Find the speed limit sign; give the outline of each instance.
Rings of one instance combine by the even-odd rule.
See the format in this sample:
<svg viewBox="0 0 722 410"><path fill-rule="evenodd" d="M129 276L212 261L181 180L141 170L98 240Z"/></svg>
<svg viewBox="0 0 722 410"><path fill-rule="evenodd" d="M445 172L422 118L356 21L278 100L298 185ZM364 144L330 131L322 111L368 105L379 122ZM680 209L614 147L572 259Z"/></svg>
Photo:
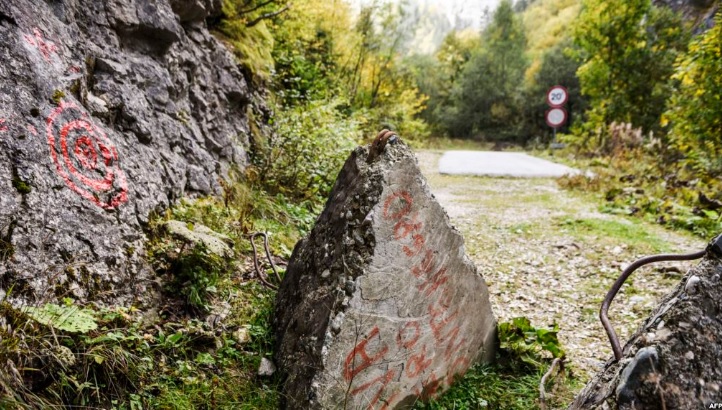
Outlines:
<svg viewBox="0 0 722 410"><path fill-rule="evenodd" d="M565 109L561 108L550 108L546 113L545 117L547 125L555 129L560 127L566 122L567 118L567 113Z"/></svg>
<svg viewBox="0 0 722 410"><path fill-rule="evenodd" d="M547 104L552 107L561 107L567 102L568 98L568 93L566 88L560 85L555 85L548 90L547 95Z"/></svg>

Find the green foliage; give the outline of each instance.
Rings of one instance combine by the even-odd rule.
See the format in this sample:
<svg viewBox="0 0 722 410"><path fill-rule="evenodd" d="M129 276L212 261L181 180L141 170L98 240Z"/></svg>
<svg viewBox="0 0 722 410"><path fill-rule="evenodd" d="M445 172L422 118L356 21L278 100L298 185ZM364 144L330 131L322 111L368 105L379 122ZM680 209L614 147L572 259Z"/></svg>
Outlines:
<svg viewBox="0 0 722 410"><path fill-rule="evenodd" d="M65 98L65 94L62 90L56 89L53 93L51 99L55 105L60 105L61 101Z"/></svg>
<svg viewBox="0 0 722 410"><path fill-rule="evenodd" d="M588 168L595 173L594 177L577 176L560 178L559 183L563 187L598 193L605 200L600 210L604 212L638 217L676 229L685 230L707 239L717 235L722 229L722 221L719 215L720 208L716 205L721 199L722 183L714 179L702 178L679 167L681 162L668 162L663 159L671 155L667 148L658 141L642 147L618 149L613 157L603 157L580 161L577 166ZM609 235L616 236L623 240L649 244L651 252L665 251L653 242L649 242L648 234L633 226L621 227L606 226ZM575 229L583 228L583 225L575 225Z"/></svg>
<svg viewBox="0 0 722 410"><path fill-rule="evenodd" d="M416 85L413 71L406 68L400 55L408 34L408 26L403 24L408 17L403 6L389 3L381 5L374 3L361 9L354 30L356 42L347 62L341 65L341 77L344 89L350 96L350 104L363 130L367 133L373 135L381 128L388 128L396 131L407 140L421 139L427 136L428 132L426 123L415 116L423 110L427 97L421 94Z"/></svg>
<svg viewBox="0 0 722 410"><path fill-rule="evenodd" d="M627 244L650 253L657 253L668 251L665 247L663 242L655 235L651 233L638 223L631 221L624 223L609 219L593 218L582 218L580 219L565 219L559 223L563 227L568 228L568 231L583 235L592 232L599 234L614 244ZM602 211L606 211L608 208L602 207Z"/></svg>
<svg viewBox="0 0 722 410"><path fill-rule="evenodd" d="M22 311L39 323L60 330L69 332L86 333L97 328L97 325L91 311L79 307L74 305L61 306L49 303L39 307L27 306Z"/></svg>
<svg viewBox="0 0 722 410"><path fill-rule="evenodd" d="M461 73L464 66L472 56L472 51L479 46L477 36L465 36L452 30L444 39L439 49L434 56L426 55L413 55L407 58L404 63L408 67L421 94L428 96L428 100L419 115L438 132L443 132L442 124L445 120L446 111L452 103L451 96L451 89Z"/></svg>
<svg viewBox="0 0 722 410"><path fill-rule="evenodd" d="M554 358L563 358L565 355L558 340L557 336L559 329L556 323L551 329L537 328L533 327L527 317L517 317L508 322L501 323L498 327L499 332L500 348L505 350L516 358L529 365L537 367L541 367L543 360L542 352L546 351Z"/></svg>
<svg viewBox="0 0 722 410"><path fill-rule="evenodd" d="M488 140L513 139L519 128L519 93L527 63L524 53L526 38L519 17L514 14L510 0L503 0L495 11L491 22L482 35L483 40L481 49L475 51L461 73L458 81L455 85L451 99L453 104L446 113L445 129L452 136L466 138L472 136L480 136Z"/></svg>
<svg viewBox="0 0 722 410"><path fill-rule="evenodd" d="M0 408L45 408L68 407L134 409L152 408L175 409L204 408L235 409L278 409L278 378L259 380L254 377L261 358L270 356L273 340L269 325L273 306L272 292L252 282L240 288L236 286L229 314L224 321L225 332L217 332L202 320L165 313L153 320L134 308L82 309L82 319L78 318L78 309L70 305L16 309L4 300L0 302L0 316L3 320L0 332ZM234 336L236 329L249 328L248 337L242 341ZM85 322L91 322L96 326L92 328ZM227 281L223 286L234 286Z"/></svg>
<svg viewBox="0 0 722 410"><path fill-rule="evenodd" d="M663 122L672 122L671 140L676 150L684 156L683 165L707 177L716 178L722 174L722 12L718 12L715 18L715 26L689 43L688 52L676 61L674 79L679 82L671 98L669 111L665 114Z"/></svg>
<svg viewBox="0 0 722 410"><path fill-rule="evenodd" d="M527 409L539 400L539 384L543 375L548 368L552 358L564 358L564 353L557 338L558 328L556 324L552 329L534 328L526 317L519 317L498 325L498 332L501 350L497 358L497 363L492 365L482 364L474 366L462 377L457 379L448 391L427 403L417 403L414 408L434 410L449 409ZM554 383L552 401L547 403L555 408L563 408L572 399L576 382L572 378Z"/></svg>
<svg viewBox="0 0 722 410"><path fill-rule="evenodd" d="M541 141L547 142L551 140L552 132L545 119L545 113L548 108L546 100L546 93L551 86L562 85L568 90L568 101L565 107L569 115L567 124L559 130L565 133L573 122L581 119L582 114L587 108L586 100L582 97L578 78L576 74L579 64L572 55L572 44L570 38L565 38L542 54L540 58L540 65L534 74L531 82L527 82L524 90L523 107L525 124L522 132L527 140L537 137Z"/></svg>
<svg viewBox="0 0 722 410"><path fill-rule="evenodd" d="M16 177L12 179L12 184L13 186L18 192L19 193L23 195L29 194L32 190L32 188L30 184L22 180L18 177Z"/></svg>
<svg viewBox="0 0 722 410"><path fill-rule="evenodd" d="M333 25L331 13L343 14L347 5L342 5L334 10L328 10L329 5L324 5L312 0L302 0L294 3L293 9L282 19L277 20L272 28L275 41L273 56L275 62L274 89L284 107L302 104L312 100L324 100L332 97L339 88L338 63L338 51L335 45L337 41L337 29Z"/></svg>
<svg viewBox="0 0 722 410"><path fill-rule="evenodd" d="M274 44L274 39L268 27L266 22L287 10L288 6L283 6L275 0L222 0L222 14L219 20L211 22L211 28L216 30L220 37L228 43L239 61L253 78L262 81L269 80L274 67L272 52Z"/></svg>
<svg viewBox="0 0 722 410"><path fill-rule="evenodd" d="M169 263L167 270L172 277L169 287L170 291L184 296L189 306L196 309L207 309L211 296L217 292L217 284L222 273L225 269L224 262L220 257L210 252L203 245L199 244L186 251L182 249L177 255L170 252L166 254Z"/></svg>
<svg viewBox="0 0 722 410"><path fill-rule="evenodd" d="M413 408L419 410L472 409L520 409L529 409L531 404L537 400L539 395L538 386L541 375L534 373L525 373L511 372L498 366L481 364L472 367L463 378L457 380L451 389L438 398L426 403L419 402Z"/></svg>
<svg viewBox="0 0 722 410"><path fill-rule="evenodd" d="M244 68L258 79L263 81L269 79L274 66L274 61L271 54L274 41L272 36L264 22L250 28L246 27L242 21L234 20L223 20L216 29L223 34L222 38L230 44L235 56Z"/></svg>
<svg viewBox="0 0 722 410"><path fill-rule="evenodd" d="M521 14L522 19L528 40L527 52L532 61L526 74L528 83L536 73L541 63L541 57L550 49L565 41L569 36L569 26L579 15L581 4L581 0L531 0L529 5ZM516 1L515 6L520 3Z"/></svg>
<svg viewBox="0 0 722 410"><path fill-rule="evenodd" d="M583 129L587 134L612 122L625 122L641 128L646 132L659 130L658 124L666 99L670 92L669 79L672 73L672 65L677 53L684 45L685 37L679 16L666 8L652 7L650 0L585 0L579 17L574 28L574 40L583 63L577 73L584 94L589 97L591 109ZM600 145L605 145L604 134Z"/></svg>
<svg viewBox="0 0 722 410"><path fill-rule="evenodd" d="M346 116L338 109L343 106L342 101L312 101L302 105L278 111L275 121L276 134L271 136L267 144L254 153L254 164L263 177L262 184L272 194L279 193L287 197L295 197L301 200L311 200L316 203L321 203L331 190L336 177L349 153L362 140L358 122Z"/></svg>

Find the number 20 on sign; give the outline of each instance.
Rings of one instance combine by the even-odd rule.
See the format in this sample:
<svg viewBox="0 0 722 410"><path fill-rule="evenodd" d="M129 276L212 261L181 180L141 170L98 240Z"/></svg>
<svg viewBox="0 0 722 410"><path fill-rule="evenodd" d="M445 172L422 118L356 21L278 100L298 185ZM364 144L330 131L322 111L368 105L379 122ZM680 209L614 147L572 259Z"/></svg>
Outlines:
<svg viewBox="0 0 722 410"><path fill-rule="evenodd" d="M568 98L568 93L566 88L560 85L555 85L548 90L547 95L547 103L550 107L555 108L562 107L567 102Z"/></svg>

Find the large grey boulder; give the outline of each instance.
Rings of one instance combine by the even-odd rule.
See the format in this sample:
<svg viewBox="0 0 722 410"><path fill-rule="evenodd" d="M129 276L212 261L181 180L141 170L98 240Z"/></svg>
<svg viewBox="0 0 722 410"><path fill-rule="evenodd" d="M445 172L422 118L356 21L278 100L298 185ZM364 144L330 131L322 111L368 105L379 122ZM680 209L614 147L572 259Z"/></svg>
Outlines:
<svg viewBox="0 0 722 410"><path fill-rule="evenodd" d="M449 223L447 215L431 194L410 149L399 142L369 156L369 147L358 147L346 162L324 209L311 233L296 245L277 297L274 324L277 338L276 361L286 378L284 388L287 409L367 409L398 408L435 395L447 388L456 376L463 373L475 362L493 359L496 323L490 306L486 284L464 252L463 238Z"/></svg>
<svg viewBox="0 0 722 410"><path fill-rule="evenodd" d="M0 298L12 287L11 297L32 300L63 297L121 303L146 295L151 276L143 257L144 227L151 212L160 211L182 196L220 193L220 181L232 167L244 168L250 127L246 113L253 95L232 54L208 32L204 18L220 13L220 0L0 0Z"/></svg>
<svg viewBox="0 0 722 410"><path fill-rule="evenodd" d="M659 306L628 341L623 349L623 357L620 361L610 360L602 371L579 394L569 409L619 409L623 410L694 409L708 409L711 403L722 403L722 324L720 320L722 313L722 264L717 253L708 251L706 258L697 266L691 270L676 288Z"/></svg>

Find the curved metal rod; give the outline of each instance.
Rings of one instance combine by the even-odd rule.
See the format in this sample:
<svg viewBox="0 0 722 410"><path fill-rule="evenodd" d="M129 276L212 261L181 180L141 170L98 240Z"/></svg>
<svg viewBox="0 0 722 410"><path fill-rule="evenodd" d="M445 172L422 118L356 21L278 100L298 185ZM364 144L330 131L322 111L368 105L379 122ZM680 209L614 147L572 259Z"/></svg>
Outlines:
<svg viewBox="0 0 722 410"><path fill-rule="evenodd" d="M250 239L250 241L253 251L253 257L254 267L257 275L262 284L269 288L274 290L278 290L278 286L276 286L267 281L265 273L261 272L261 270L258 262L257 251L254 240L256 236L261 235L264 237L264 243L266 254L273 269L280 283L280 276L276 270L275 266L270 256L270 252L268 249L267 235L261 232L257 232L248 235Z"/></svg>
<svg viewBox="0 0 722 410"><path fill-rule="evenodd" d="M265 253L274 273L279 284L283 281L282 280L278 271L272 259L268 243L268 237L266 233L258 233L263 236L264 242Z"/></svg>
<svg viewBox="0 0 722 410"><path fill-rule="evenodd" d="M652 263L666 261L682 261L693 260L701 258L706 254L707 249L695 253L685 254L663 254L650 256L642 258L634 262L626 268L615 282L607 294L602 304L599 315L602 323L605 329L613 349L616 361L622 359L622 349L617 335L608 318L608 310L612 301L622 286L631 274L637 269L645 265Z"/></svg>

